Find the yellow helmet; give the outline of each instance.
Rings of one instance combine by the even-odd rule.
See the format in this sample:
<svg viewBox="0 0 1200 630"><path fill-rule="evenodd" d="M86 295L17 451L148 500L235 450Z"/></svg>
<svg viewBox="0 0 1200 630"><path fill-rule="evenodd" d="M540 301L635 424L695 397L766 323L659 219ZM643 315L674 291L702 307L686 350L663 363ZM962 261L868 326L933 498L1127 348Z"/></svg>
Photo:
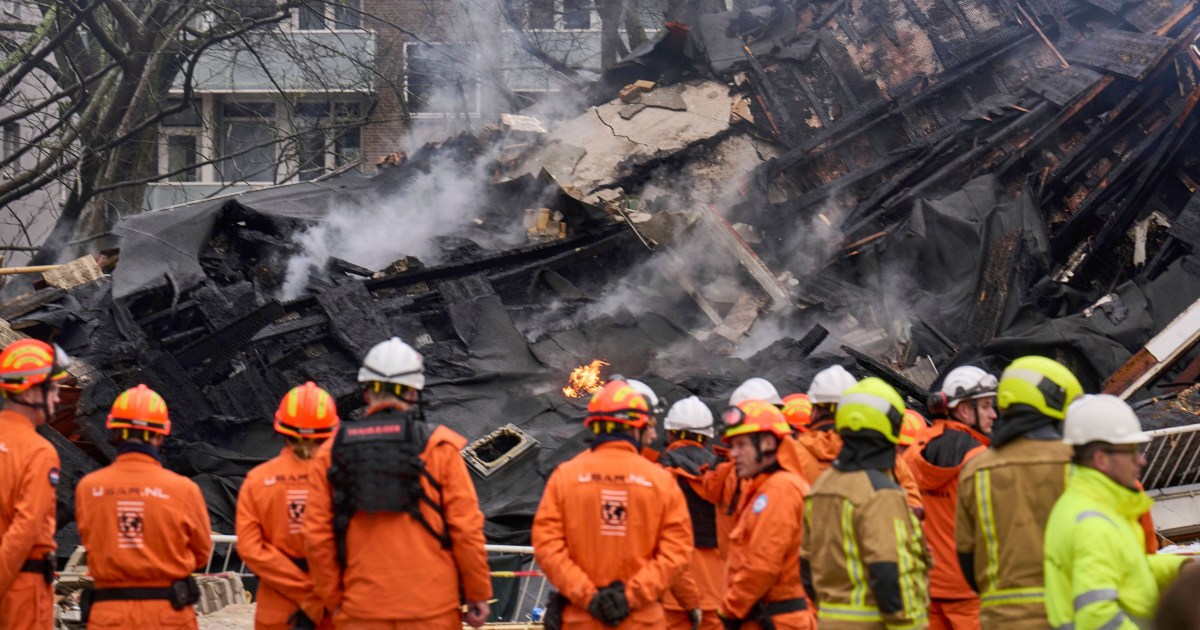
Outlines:
<svg viewBox="0 0 1200 630"><path fill-rule="evenodd" d="M871 377L862 380L844 391L837 407L835 425L837 430L852 430L857 431L868 430L878 432L894 444L898 442L906 408L903 399L897 391L882 379L875 377Z"/></svg>
<svg viewBox="0 0 1200 630"><path fill-rule="evenodd" d="M1017 359L1004 370L997 387L997 406L1002 413L1014 405L1026 405L1046 416L1061 420L1065 418L1066 410L1070 403L1083 394L1082 385L1070 370L1057 361L1042 356L1026 356Z"/></svg>

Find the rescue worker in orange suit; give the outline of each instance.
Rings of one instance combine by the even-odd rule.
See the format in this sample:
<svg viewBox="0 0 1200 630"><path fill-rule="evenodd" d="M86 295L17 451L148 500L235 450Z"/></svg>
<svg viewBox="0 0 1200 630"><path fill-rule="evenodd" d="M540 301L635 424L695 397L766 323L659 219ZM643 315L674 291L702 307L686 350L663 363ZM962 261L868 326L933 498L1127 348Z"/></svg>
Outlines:
<svg viewBox="0 0 1200 630"><path fill-rule="evenodd" d="M1071 473L1071 448L1062 442L1062 422L1070 403L1083 394L1081 384L1068 368L1047 357L1029 356L1019 358L1005 369L997 385L997 406L999 410L987 450L967 460L960 474L955 531L956 548L967 585L980 594L980 625L985 630L1018 630L1050 628L1045 607L1043 552L1045 524Z"/></svg>
<svg viewBox="0 0 1200 630"><path fill-rule="evenodd" d="M722 627L717 612L723 588L722 579L724 561L718 549L715 505L701 498L691 486L691 482L700 479L704 471L713 467L719 461L707 447L714 435L714 419L711 410L696 396L680 399L671 407L663 421L668 446L657 461L676 476L685 497L692 525L695 550L688 566L675 580L663 599L668 628L675 630L718 630Z"/></svg>
<svg viewBox="0 0 1200 630"><path fill-rule="evenodd" d="M792 429L776 406L763 401L745 401L726 411L723 441L730 446L737 476L745 482L745 497L730 542L730 550L726 571L726 589L720 604L720 614L726 630L749 629L807 630L817 627L798 574L801 525L808 485L798 472L797 450L791 436Z"/></svg>
<svg viewBox="0 0 1200 630"><path fill-rule="evenodd" d="M835 429L836 410L842 393L858 381L841 365L834 365L817 373L811 382L807 393L812 409L809 430L796 438L801 448L801 469L806 481L811 485L827 470L841 451L842 441ZM924 511L916 481L904 460L897 456L893 469L899 484L906 492L906 503L922 519Z"/></svg>
<svg viewBox="0 0 1200 630"><path fill-rule="evenodd" d="M919 521L907 507L902 490L896 482L892 469L905 406L900 394L880 378L867 378L843 392L837 411L836 426L845 443L833 465L813 486L806 501L801 549L801 576L818 609L819 627L825 630L877 630L927 627L929 557Z"/></svg>
<svg viewBox="0 0 1200 630"><path fill-rule="evenodd" d="M645 398L624 381L611 381L592 396L584 424L594 433L591 448L558 466L549 479L533 522L532 541L536 562L564 599L553 604L561 609L562 629L661 629L667 624L660 598L693 556L693 537L686 500L673 475L639 455L643 432L649 427L650 407Z"/></svg>
<svg viewBox="0 0 1200 630"><path fill-rule="evenodd" d="M419 398L425 384L422 355L396 337L376 345L367 353L357 379L365 386L366 418L340 426L336 434L317 451L314 483L308 500L303 528L310 574L336 628L458 630L464 621L473 627L481 627L489 617L492 589L483 533L484 519L471 478L460 453L467 440L450 429L425 421ZM465 617L460 610L460 595L466 602Z"/></svg>
<svg viewBox="0 0 1200 630"><path fill-rule="evenodd" d="M302 530L305 512L316 471L314 457L318 447L336 432L339 421L334 401L328 393L310 381L291 390L283 398L275 415L274 429L285 438L286 444L278 456L256 467L247 473L238 496L236 527L239 555L259 581L255 614L256 630L289 630L293 628L333 628L309 574Z"/></svg>
<svg viewBox="0 0 1200 630"><path fill-rule="evenodd" d="M996 416L994 405L997 383L996 377L975 366L960 366L948 372L937 395L931 398L930 410L944 415L935 416L934 425L917 432L914 444L904 455L920 486L926 510L924 530L934 558L930 579L931 606L930 611L931 630L979 630L979 596L967 583L959 566L955 544L955 513L958 496L959 475L966 461L985 450L990 442L988 436Z"/></svg>
<svg viewBox="0 0 1200 630"><path fill-rule="evenodd" d="M66 377L65 369L70 360L58 348L37 340L25 339L11 343L0 354L0 389L3 393L3 408L0 412L0 628L45 630L54 627L52 579L55 570L56 490L59 480L59 457L52 444L36 432L36 427L47 423L53 416L58 399L58 381Z"/></svg>
<svg viewBox="0 0 1200 630"><path fill-rule="evenodd" d="M199 599L199 590L192 573L205 567L212 549L210 521L204 499L196 482L165 469L160 462L158 450L171 429L167 406L159 394L141 384L117 396L106 423L117 444L117 456L111 465L86 475L76 487L76 514L81 541L88 551L88 569L94 579L94 589L82 595L88 628L198 628L193 604Z"/></svg>
<svg viewBox="0 0 1200 630"><path fill-rule="evenodd" d="M902 423L897 450L899 457L903 460L904 455L915 442L916 437L919 432L930 425L921 414L912 409L906 409Z"/></svg>

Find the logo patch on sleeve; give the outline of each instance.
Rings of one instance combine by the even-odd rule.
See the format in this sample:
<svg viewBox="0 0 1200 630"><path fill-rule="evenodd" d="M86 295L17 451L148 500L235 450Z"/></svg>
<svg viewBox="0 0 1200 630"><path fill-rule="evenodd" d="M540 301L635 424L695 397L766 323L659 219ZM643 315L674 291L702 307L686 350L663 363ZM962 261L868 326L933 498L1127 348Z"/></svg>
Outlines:
<svg viewBox="0 0 1200 630"><path fill-rule="evenodd" d="M758 514L765 510L768 504L768 499L766 494L760 494L755 500L752 506L753 513Z"/></svg>
<svg viewBox="0 0 1200 630"><path fill-rule="evenodd" d="M56 467L50 469L48 476L49 482L51 486L57 487L59 483L60 479L60 469Z"/></svg>

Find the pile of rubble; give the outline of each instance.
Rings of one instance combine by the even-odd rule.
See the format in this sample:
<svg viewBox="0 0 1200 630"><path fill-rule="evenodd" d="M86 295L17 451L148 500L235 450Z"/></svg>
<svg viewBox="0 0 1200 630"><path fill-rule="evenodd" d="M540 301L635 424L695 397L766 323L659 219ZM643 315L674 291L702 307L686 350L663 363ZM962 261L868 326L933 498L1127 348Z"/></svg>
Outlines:
<svg viewBox="0 0 1200 630"><path fill-rule="evenodd" d="M355 365L374 341L397 334L423 352L430 377L424 403L427 415L477 441L469 451L492 542L523 543L548 471L587 444L578 423L585 401L562 393L568 373L597 359L662 391L668 402L695 393L716 407L747 376L765 376L785 391L801 391L814 372L835 362L891 381L920 409L938 374L966 360L997 369L1019 354L1044 353L1072 366L1089 390L1107 389L1150 401L1141 411L1152 427L1192 422L1160 395L1187 388L1200 374L1191 306L1200 296L1200 157L1195 106L1200 96L1200 9L1185 0L979 0L848 2L772 3L749 11L702 16L691 28L673 24L587 89L595 105L561 121L535 111L403 156L372 178L349 176L246 193L126 219L118 229L123 247L100 261L113 275L48 286L0 305L11 332L55 339L79 360L74 401L53 426L65 462L59 513L61 542L72 545L71 493L77 478L113 456L101 427L108 405L121 389L145 381L170 403L175 432L166 449L168 465L201 483L217 530L231 532L237 489L246 470L279 449L268 418L288 387L311 379L332 392L347 417L357 412ZM396 212L360 227L398 236L420 229L428 252L393 251L395 262L367 267L333 248L312 269L292 264L312 247L312 230L348 207L394 207ZM466 217L412 198L422 177L448 168L482 175Z"/></svg>

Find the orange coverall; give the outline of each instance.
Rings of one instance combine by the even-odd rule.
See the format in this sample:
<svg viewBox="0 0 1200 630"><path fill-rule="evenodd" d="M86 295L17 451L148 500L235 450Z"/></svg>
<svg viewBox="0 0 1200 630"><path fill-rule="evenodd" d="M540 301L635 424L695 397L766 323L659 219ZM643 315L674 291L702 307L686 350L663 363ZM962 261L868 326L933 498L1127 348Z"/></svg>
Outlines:
<svg viewBox="0 0 1200 630"><path fill-rule="evenodd" d="M931 602L929 623L932 630L977 630L980 626L980 603L978 595L967 583L958 560L955 539L955 524L959 474L967 460L986 449L990 439L961 422L941 419L918 432L913 445L903 456L916 478L924 499L926 517L923 526L934 560L930 575L930 588ZM933 441L949 431L961 431L980 444L968 451L955 467L936 466L927 460L924 454L926 447Z"/></svg>
<svg viewBox="0 0 1200 630"><path fill-rule="evenodd" d="M688 615L689 610L698 609L702 610L701 628L705 630L720 630L722 626L717 613L723 588L724 560L718 547L702 547L698 538L694 538L696 545L689 566L678 576L664 595L662 600L667 620L667 628L674 630L692 630L692 622ZM693 510L691 503L698 500L703 501L691 486L691 482L701 478L697 473L681 467L668 467L680 482L690 484L683 490L688 504L694 535L698 537L704 526L696 520L704 517ZM687 440L677 440L670 443L658 463L665 465L663 460L670 461L672 453L684 449L698 449L707 452L702 444ZM715 505L710 508L713 512L710 527L714 527L717 517Z"/></svg>
<svg viewBox="0 0 1200 630"><path fill-rule="evenodd" d="M55 550L56 488L59 476L59 457L51 443L37 433L32 422L22 415L9 411L0 411L0 594L0 628L15 629L35 628L43 630L53 627L53 593L42 574L22 571L22 566L29 560L41 560Z"/></svg>
<svg viewBox="0 0 1200 630"><path fill-rule="evenodd" d="M88 567L98 590L112 588L161 588L186 577L206 564L212 548L209 516L199 487L191 480L165 469L153 456L139 452L124 452L111 465L86 475L76 488L76 515L81 540L88 552ZM97 601L90 612L89 628L197 628L196 613L190 605L176 611L166 599Z"/></svg>
<svg viewBox="0 0 1200 630"><path fill-rule="evenodd" d="M730 534L736 524L738 509L743 498L740 489L740 481L737 476L732 462L724 459L713 468L707 471L697 480L689 480L691 487L701 498L713 504L716 508L716 519L718 546L718 552L723 560L728 554Z"/></svg>
<svg viewBox="0 0 1200 630"><path fill-rule="evenodd" d="M326 441L315 456L316 469L303 527L310 573L326 609L333 611L334 625L339 628L446 629L461 630L460 595L470 601L487 601L493 596L485 546L484 519L471 478L460 453L467 440L446 427L436 426L421 455L427 471L439 482L446 523L435 509L422 502L419 509L435 531L449 531L452 547L444 550L438 540L410 515L401 513L354 513L346 535L346 569L338 565L331 490L327 477L334 439ZM421 482L428 497L437 502L439 493L423 478ZM343 432L353 427L352 423L341 426Z"/></svg>
<svg viewBox="0 0 1200 630"><path fill-rule="evenodd" d="M533 523L532 538L536 560L551 583L570 601L563 612L563 629L600 630L608 627L586 611L598 589L620 579L632 613L618 628L662 630L666 621L659 599L693 556L693 537L685 498L672 474L645 460L631 444L621 441L603 442L560 465L549 478Z"/></svg>
<svg viewBox="0 0 1200 630"><path fill-rule="evenodd" d="M799 450L794 440L785 437L777 452L780 470L769 473L761 473L747 483L744 489L746 495L730 540L730 551L726 571L727 588L721 601L721 612L728 617L748 620L741 626L744 630L761 629L755 607L760 601L769 606L791 603L804 609L770 616L771 620L778 630L811 630L817 627L814 609L808 600L800 578L799 562L804 502L810 486L799 473Z"/></svg>
<svg viewBox="0 0 1200 630"><path fill-rule="evenodd" d="M832 464L840 452L842 445L841 437L834 430L811 430L800 434L797 440L800 447L800 455L799 472L811 486ZM920 490L910 468L898 454L894 471L898 483L905 492L907 505L922 517L924 508L922 502Z"/></svg>
<svg viewBox="0 0 1200 630"><path fill-rule="evenodd" d="M289 618L299 609L320 628L332 629L332 619L326 616L324 606L308 573L294 561L306 559L302 529L306 507L312 486L312 477L318 474L314 460L303 461L294 455L291 447L284 447L279 456L252 469L247 475L238 496L236 526L238 554L259 580L255 618L256 630L290 630Z"/></svg>

